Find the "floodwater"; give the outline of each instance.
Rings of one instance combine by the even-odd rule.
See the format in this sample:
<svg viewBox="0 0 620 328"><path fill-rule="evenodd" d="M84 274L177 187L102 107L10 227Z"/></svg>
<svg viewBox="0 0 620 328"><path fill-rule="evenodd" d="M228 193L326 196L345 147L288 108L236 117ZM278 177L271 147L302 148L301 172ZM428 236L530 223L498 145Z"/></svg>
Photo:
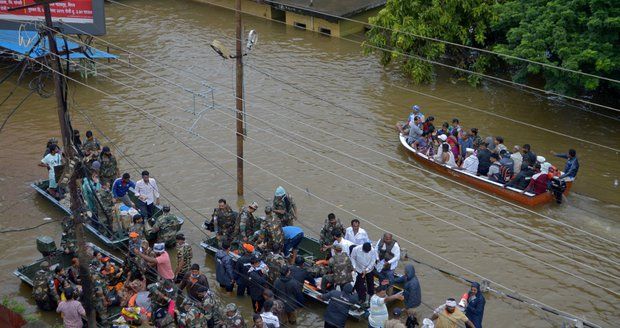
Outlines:
<svg viewBox="0 0 620 328"><path fill-rule="evenodd" d="M619 231L620 169L618 152L602 146L620 149L620 122L491 82L478 89L448 78L448 72L442 71L433 85L413 86L394 68L383 69L374 56L365 56L357 43L337 38L330 38L249 16L244 18L245 29L256 29L260 42L246 58L247 138L245 144L245 199L235 196L235 136L232 61L223 61L208 46L214 38L233 48L233 12L193 2L156 0L147 2L123 1L147 10L141 11L106 3L108 34L104 39L134 53L130 55L113 49L132 64L100 62L99 76L83 79L76 73L70 76L106 94L72 82L70 98L73 127L83 132L92 129L99 140L133 161L121 160L122 169L137 177L140 169L148 169L162 187L162 194L191 220L182 228L194 245L195 261L202 265L214 284L214 264L197 245L205 234L199 227L221 197L236 205L257 199L262 206L280 184L295 197L306 234L316 237L328 213L333 212L346 224L356 215L375 241L383 229L393 232L409 256L474 280L491 279L493 289L510 290L603 326L613 326L618 322L620 242ZM528 210L471 190L425 171L403 151L391 126L406 117L411 104L418 104L441 123L458 116L464 127L478 127L482 135L502 135L508 145L531 143L535 152L563 168L563 160L552 158L550 152L576 148L581 164L579 177L565 203ZM45 169L36 166L43 153L46 139L59 136L55 99L33 96L26 100L0 133L0 228L36 226L46 217L59 218L63 215L30 188L28 183L46 177ZM34 240L39 235L60 236L60 224L52 223L25 232L3 233L0 239L0 294L28 303L28 311L35 311L29 288L12 275L13 270L38 258ZM553 327L561 325L561 319L488 293L484 319L485 326ZM429 308L440 305L447 297L459 297L469 286L422 265L416 265L423 292L422 316L431 316ZM321 326L322 306L309 302L300 317L300 327ZM29 92L25 87L32 73L0 109L2 119ZM211 96L203 84L213 88L214 107L197 116L209 103L200 94ZM1 99L14 88L15 77L0 86ZM249 299L232 299L243 308L246 319L250 319ZM495 114L564 134L554 134L490 114ZM61 323L54 314L42 316L49 323ZM365 323L350 322L351 327L364 327ZM201 137L186 133L191 126ZM192 91L199 95L194 108ZM89 125L84 112L97 127Z"/></svg>

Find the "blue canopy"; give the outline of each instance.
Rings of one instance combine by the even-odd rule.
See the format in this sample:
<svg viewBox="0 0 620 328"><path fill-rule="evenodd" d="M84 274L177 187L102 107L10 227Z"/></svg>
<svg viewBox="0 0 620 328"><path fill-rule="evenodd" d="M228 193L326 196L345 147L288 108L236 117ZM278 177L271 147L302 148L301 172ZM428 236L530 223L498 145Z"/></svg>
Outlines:
<svg viewBox="0 0 620 328"><path fill-rule="evenodd" d="M49 54L49 50L48 41L46 37L37 44L40 38L39 33L35 31L15 30L0 30L0 47L25 56L32 48L36 43L36 46L29 55L30 58L36 59ZM98 59L116 59L118 56L90 47L86 47L87 57L80 48L82 45L67 39L65 44L65 39L57 36L55 38L59 52L65 52L68 46L70 50L69 59L83 59L87 58Z"/></svg>

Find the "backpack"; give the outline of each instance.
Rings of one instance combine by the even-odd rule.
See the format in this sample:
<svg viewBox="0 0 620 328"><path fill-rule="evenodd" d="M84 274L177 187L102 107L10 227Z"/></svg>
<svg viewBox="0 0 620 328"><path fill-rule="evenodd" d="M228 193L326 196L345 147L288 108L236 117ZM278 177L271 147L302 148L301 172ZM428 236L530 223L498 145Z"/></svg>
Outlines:
<svg viewBox="0 0 620 328"><path fill-rule="evenodd" d="M42 272L38 272L34 280L33 285L33 298L38 302L45 302L49 301L49 296L51 286L50 285L50 281L49 277L46 273Z"/></svg>

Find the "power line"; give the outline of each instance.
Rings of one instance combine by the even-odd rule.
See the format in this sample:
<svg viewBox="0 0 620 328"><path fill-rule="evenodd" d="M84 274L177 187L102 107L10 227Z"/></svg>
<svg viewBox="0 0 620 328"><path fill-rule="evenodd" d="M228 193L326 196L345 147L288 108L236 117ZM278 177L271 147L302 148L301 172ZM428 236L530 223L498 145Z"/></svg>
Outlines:
<svg viewBox="0 0 620 328"><path fill-rule="evenodd" d="M250 139L254 140L284 154L314 166L335 176L345 179L349 182L355 184L403 205L408 206L423 213L431 216L443 222L454 226L464 231L485 239L487 238L456 225L451 222L446 221L432 214L422 211L415 207L397 200L389 196L379 193L372 189L340 176L330 171L298 158L250 137ZM467 217L486 226L520 240L570 261L586 266L586 267L613 278L618 278L605 271L600 270L586 264L574 260L566 256L553 251L549 249L531 242L523 238L507 232L470 216L464 215ZM415 197L426 201L434 205L461 215L458 211L451 209L410 192L406 191L401 188L395 187L381 180L349 167L317 152L300 145L302 143L294 143L295 145L312 152L341 166L352 170L357 173L373 179L373 180L397 189L402 192L409 194ZM139 89L108 77L111 80L124 86L128 87L148 96L152 96L152 94L143 91ZM521 252L498 243L501 246L508 249L541 262L546 265L550 265ZM291 143L291 141L267 130L259 128L261 130L266 131L275 136ZM257 118L252 115L248 115L270 126L275 126L265 120ZM292 133L297 136L324 146L324 145L311 139L298 135L300 134ZM553 266L556 269L568 274L573 274ZM137 78L123 72L120 72L130 77ZM175 104L172 105L182 110L182 108ZM225 128L222 124L214 123ZM167 93L167 89L160 87ZM506 221L514 223L511 219ZM599 256L597 254L591 253L592 255ZM599 258L606 259L600 255ZM228 116L235 118L233 115ZM611 260L606 260L617 263Z"/></svg>
<svg viewBox="0 0 620 328"><path fill-rule="evenodd" d="M141 70L153 76L166 81L175 85L179 86L181 88L185 88L175 82L165 79L150 72L130 63L128 63L128 64ZM574 229L576 229L587 233L600 239L607 240L599 236L595 235L593 235L583 230L567 225L568 226ZM537 214L539 214L528 209L525 209L533 213ZM556 222L560 222L562 224L566 225L566 224L560 221L555 220ZM435 172L431 174L438 176ZM447 178L440 176L441 177L445 179ZM473 190L474 190L481 192L475 189L473 189ZM301 122L299 123L306 124L302 122ZM472 188L467 186L467 187L471 189ZM375 152L377 151L373 150L371 150ZM123 72L123 74L127 74L125 73ZM546 217L550 219L552 218ZM496 196L491 196L494 197ZM610 242L612 241L607 241Z"/></svg>
<svg viewBox="0 0 620 328"><path fill-rule="evenodd" d="M228 153L236 157L236 155L225 147L214 141L197 133L190 130L170 121L160 118L121 98L104 91L88 85L68 76L63 74L65 78L69 79L79 84L125 103L143 113L155 119L191 134L214 145ZM247 163L268 174L301 191L307 193L313 197L342 211L359 218L379 230L389 232L375 224L371 221L359 216L348 210L341 208L336 204L317 195L309 192L303 188L294 184L272 172L261 167L246 159L242 159ZM501 284L487 278L451 261L444 257L429 250L418 244L401 237L397 234L391 233L396 237L426 252L471 274L486 280L511 292L515 293L515 291ZM556 309L526 295L521 295L524 297L547 308L552 309L576 321L583 321L577 318L575 316ZM584 321L585 323L595 325L585 321Z"/></svg>
<svg viewBox="0 0 620 328"><path fill-rule="evenodd" d="M524 58L490 50L461 44L436 38L421 35L406 31L397 30L390 28L354 19L347 17L339 16L323 12L307 7L300 7L293 4L284 4L277 1L268 0L268 2L279 5L319 14L368 26L374 27L393 32L406 34L418 38L468 49L496 55L510 59L521 61L563 71L609 81L615 83L620 83L620 81L615 79L566 68L561 66L557 66ZM230 8L225 6L209 3L210 4L234 10L234 8ZM117 1L108 1L119 4Z"/></svg>

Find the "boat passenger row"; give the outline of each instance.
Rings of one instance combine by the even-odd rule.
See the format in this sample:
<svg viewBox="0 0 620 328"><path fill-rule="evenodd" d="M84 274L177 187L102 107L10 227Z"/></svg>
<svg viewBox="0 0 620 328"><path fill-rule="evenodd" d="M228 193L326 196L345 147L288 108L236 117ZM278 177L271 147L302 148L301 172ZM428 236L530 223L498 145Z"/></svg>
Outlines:
<svg viewBox="0 0 620 328"><path fill-rule="evenodd" d="M559 170L543 156L538 156L534 153L530 144L514 145L510 150L504 143L504 138L500 136L482 138L477 128L466 129L461 126L459 119L453 118L451 124L444 122L439 129L435 127L435 119L432 115L426 118L418 105L414 105L410 114L406 121L397 123L396 127L400 134L403 144L418 155L455 171L459 171L475 177L480 180L534 197L551 191L559 204L562 199L562 194L566 192L576 177L579 169L579 163L575 149L571 149L565 154L551 153L558 157L567 159L563 172Z"/></svg>

